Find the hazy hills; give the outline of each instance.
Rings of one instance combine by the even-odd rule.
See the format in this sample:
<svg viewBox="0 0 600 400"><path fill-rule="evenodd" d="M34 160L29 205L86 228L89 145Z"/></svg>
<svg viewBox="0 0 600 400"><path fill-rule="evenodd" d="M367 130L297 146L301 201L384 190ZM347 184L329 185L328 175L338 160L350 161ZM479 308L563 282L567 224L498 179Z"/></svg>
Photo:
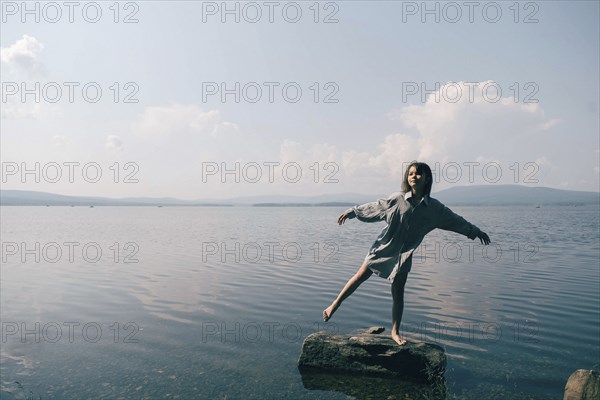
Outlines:
<svg viewBox="0 0 600 400"><path fill-rule="evenodd" d="M532 205L548 205L552 204L557 205L570 205L593 204L600 205L600 193L595 192L577 191L557 189L545 187L533 187L518 185L476 185L472 186L456 186L431 195L445 204L452 205Z"/></svg>
<svg viewBox="0 0 600 400"><path fill-rule="evenodd" d="M389 194L368 195L353 193L345 193L314 196L299 196L277 195L245 196L222 199L211 199L183 200L169 197L159 198L120 198L69 196L43 192L12 190L0 190L0 205L7 206L148 206L233 206L237 205L272 206L347 206L369 202L386 196ZM495 206L508 205L576 205L593 204L600 205L600 193L592 192L564 190L544 187L531 187L520 185L476 185L472 186L457 186L434 193L431 195L448 205L491 205Z"/></svg>

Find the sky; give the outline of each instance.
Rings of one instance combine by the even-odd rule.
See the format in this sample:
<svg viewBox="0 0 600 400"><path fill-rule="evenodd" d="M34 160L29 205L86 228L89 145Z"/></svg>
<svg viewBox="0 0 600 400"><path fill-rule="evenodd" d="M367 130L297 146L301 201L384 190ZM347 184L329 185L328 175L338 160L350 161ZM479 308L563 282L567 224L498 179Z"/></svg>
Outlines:
<svg viewBox="0 0 600 400"><path fill-rule="evenodd" d="M399 190L404 169L413 159L428 163L434 171L433 192L460 185L509 183L596 192L600 191L599 96L599 1L472 2L314 1L234 2L165 1L103 2L2 2L0 35L2 92L0 153L2 164L2 189L36 190L71 195L115 197L175 197L183 199L223 198L250 195L313 195L351 192L377 195Z"/></svg>

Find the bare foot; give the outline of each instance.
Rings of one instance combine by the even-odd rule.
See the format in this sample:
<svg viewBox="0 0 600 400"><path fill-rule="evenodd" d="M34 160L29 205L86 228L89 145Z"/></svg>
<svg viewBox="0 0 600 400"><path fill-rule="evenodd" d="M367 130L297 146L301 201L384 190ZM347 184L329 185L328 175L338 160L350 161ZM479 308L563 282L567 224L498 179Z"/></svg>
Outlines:
<svg viewBox="0 0 600 400"><path fill-rule="evenodd" d="M332 303L330 306L323 311L323 320L326 322L330 319L334 312L338 309L337 308L339 307Z"/></svg>
<svg viewBox="0 0 600 400"><path fill-rule="evenodd" d="M407 341L404 339L397 333L392 332L392 337L393 339L398 345L402 346L406 345Z"/></svg>

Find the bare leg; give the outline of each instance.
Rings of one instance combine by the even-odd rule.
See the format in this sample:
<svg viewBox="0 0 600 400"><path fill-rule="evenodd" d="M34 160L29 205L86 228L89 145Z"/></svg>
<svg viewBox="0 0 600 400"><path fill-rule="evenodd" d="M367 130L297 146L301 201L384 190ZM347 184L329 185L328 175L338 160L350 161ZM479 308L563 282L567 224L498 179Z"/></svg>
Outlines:
<svg viewBox="0 0 600 400"><path fill-rule="evenodd" d="M408 275L407 271L400 270L396 276L391 286L392 298L393 298L392 313L392 338L400 345L405 345L407 341L400 336L400 326L402 318L404 302L404 289Z"/></svg>
<svg viewBox="0 0 600 400"><path fill-rule="evenodd" d="M334 300L330 306L323 311L323 317L324 321L328 321L333 314L346 298L352 294L359 286L371 276L373 272L363 263L359 269L354 276L350 278L335 300Z"/></svg>

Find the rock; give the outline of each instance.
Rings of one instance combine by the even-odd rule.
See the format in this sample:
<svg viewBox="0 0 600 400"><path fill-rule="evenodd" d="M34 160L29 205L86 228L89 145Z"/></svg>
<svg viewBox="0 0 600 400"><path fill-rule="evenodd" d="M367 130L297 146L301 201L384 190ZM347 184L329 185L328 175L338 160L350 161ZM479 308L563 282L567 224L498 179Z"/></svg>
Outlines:
<svg viewBox="0 0 600 400"><path fill-rule="evenodd" d="M593 400L600 399L600 373L596 371L580 369L571 374L566 384L563 400Z"/></svg>
<svg viewBox="0 0 600 400"><path fill-rule="evenodd" d="M364 333L371 334L377 334L381 333L385 331L385 328L380 326L376 327L371 327L367 329L366 329Z"/></svg>
<svg viewBox="0 0 600 400"><path fill-rule="evenodd" d="M446 358L443 348L434 344L408 341L406 345L400 346L388 335L371 334L364 331L356 334L338 334L330 332L320 331L308 336L304 341L298 365L301 370L316 369L329 373L358 374L365 376L381 377L429 383L437 383L443 380L446 363Z"/></svg>

